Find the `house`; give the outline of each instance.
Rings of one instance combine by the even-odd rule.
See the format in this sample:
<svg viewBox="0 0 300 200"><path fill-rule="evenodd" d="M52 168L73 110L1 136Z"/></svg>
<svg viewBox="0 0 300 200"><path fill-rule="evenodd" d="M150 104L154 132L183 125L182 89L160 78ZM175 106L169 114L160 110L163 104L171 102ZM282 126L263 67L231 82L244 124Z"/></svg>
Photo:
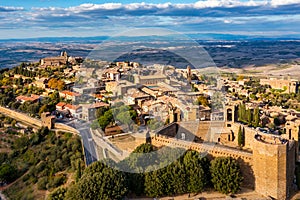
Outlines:
<svg viewBox="0 0 300 200"><path fill-rule="evenodd" d="M103 73L102 76L102 80L105 81L119 81L121 76L121 73L117 70L119 69L113 68L108 68L110 69L106 69Z"/></svg>
<svg viewBox="0 0 300 200"><path fill-rule="evenodd" d="M44 89L48 87L48 80L50 79L45 78L41 78L39 79L34 82L33 81L33 85L39 88L40 88Z"/></svg>
<svg viewBox="0 0 300 200"><path fill-rule="evenodd" d="M82 106L82 114L81 118L87 121L90 121L96 119L96 110L99 108L103 107L107 107L110 105L102 102L96 102L98 103L88 104L84 104L80 105Z"/></svg>
<svg viewBox="0 0 300 200"><path fill-rule="evenodd" d="M113 96L121 96L125 95L130 88L136 88L136 84L134 84L126 80L121 80L117 82L116 81L106 82L105 83L105 90L108 92L112 92L113 94Z"/></svg>
<svg viewBox="0 0 300 200"><path fill-rule="evenodd" d="M82 106L69 104L66 104L65 107L65 109L69 111L72 116L76 118L81 118L82 116Z"/></svg>
<svg viewBox="0 0 300 200"><path fill-rule="evenodd" d="M56 104L56 110L64 110L66 103L62 102L58 102L60 103Z"/></svg>
<svg viewBox="0 0 300 200"><path fill-rule="evenodd" d="M132 88L128 90L126 95L124 96L124 100L127 105L137 105L141 106L141 102L144 100L148 100L152 97L151 96L135 88Z"/></svg>
<svg viewBox="0 0 300 200"><path fill-rule="evenodd" d="M77 101L78 99L81 95L81 94L67 90L65 90L60 92L59 91L59 96L62 98L64 98L68 100Z"/></svg>
<svg viewBox="0 0 300 200"><path fill-rule="evenodd" d="M144 101L141 107L142 109L142 113L140 114L147 115L154 117L159 120L163 121L164 123L169 117L169 109L168 105L163 102L159 100L147 100L149 101Z"/></svg>
<svg viewBox="0 0 300 200"><path fill-rule="evenodd" d="M65 103L63 102L58 102L60 103L56 104L56 110L60 111L69 112L67 113L72 115L70 116L77 118L81 118L82 116L82 106L78 105L74 105Z"/></svg>
<svg viewBox="0 0 300 200"><path fill-rule="evenodd" d="M83 85L77 85L77 86L72 88L73 90L74 91L81 94L87 94L96 93L100 91L100 90L105 88L105 87L101 82L100 80L93 78L89 78L91 79L88 79L86 83Z"/></svg>
<svg viewBox="0 0 300 200"><path fill-rule="evenodd" d="M25 96L21 95L17 97L16 96L16 100L23 104L23 103L28 102L34 103L39 101L41 97L39 95L31 94L31 96Z"/></svg>

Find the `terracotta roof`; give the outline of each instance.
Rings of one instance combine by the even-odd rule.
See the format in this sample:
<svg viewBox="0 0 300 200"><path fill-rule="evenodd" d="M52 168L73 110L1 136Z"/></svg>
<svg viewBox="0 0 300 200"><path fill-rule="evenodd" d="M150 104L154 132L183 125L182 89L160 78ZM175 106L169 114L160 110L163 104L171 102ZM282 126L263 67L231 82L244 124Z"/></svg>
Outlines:
<svg viewBox="0 0 300 200"><path fill-rule="evenodd" d="M61 107L66 105L67 104L63 102L59 102L59 103L55 105Z"/></svg>
<svg viewBox="0 0 300 200"><path fill-rule="evenodd" d="M143 87L141 90L146 93L152 96L156 97L157 96L157 92L150 89L146 87Z"/></svg>
<svg viewBox="0 0 300 200"><path fill-rule="evenodd" d="M34 101L39 99L40 97L41 96L32 94L30 97L21 95L17 97L16 96L16 100L30 101Z"/></svg>
<svg viewBox="0 0 300 200"><path fill-rule="evenodd" d="M80 96L82 95L78 93L65 90L65 91L60 92L60 93L71 96Z"/></svg>
<svg viewBox="0 0 300 200"><path fill-rule="evenodd" d="M92 104L87 107L90 108L94 108L107 107L110 105L103 102L98 102L93 104Z"/></svg>
<svg viewBox="0 0 300 200"><path fill-rule="evenodd" d="M127 96L129 96L135 98L145 98L151 96L147 94L138 90L139 89L131 88L133 89L129 89L127 92Z"/></svg>
<svg viewBox="0 0 300 200"><path fill-rule="evenodd" d="M70 110L76 110L80 108L82 106L77 105L67 104L66 103L65 108L68 108Z"/></svg>

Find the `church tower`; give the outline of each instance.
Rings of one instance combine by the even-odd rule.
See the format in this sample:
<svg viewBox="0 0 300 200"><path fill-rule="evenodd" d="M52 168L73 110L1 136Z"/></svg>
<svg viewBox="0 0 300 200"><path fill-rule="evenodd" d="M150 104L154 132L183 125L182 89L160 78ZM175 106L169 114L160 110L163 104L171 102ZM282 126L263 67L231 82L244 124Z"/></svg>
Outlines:
<svg viewBox="0 0 300 200"><path fill-rule="evenodd" d="M187 80L190 84L191 82L192 75L191 68L188 64L187 69Z"/></svg>

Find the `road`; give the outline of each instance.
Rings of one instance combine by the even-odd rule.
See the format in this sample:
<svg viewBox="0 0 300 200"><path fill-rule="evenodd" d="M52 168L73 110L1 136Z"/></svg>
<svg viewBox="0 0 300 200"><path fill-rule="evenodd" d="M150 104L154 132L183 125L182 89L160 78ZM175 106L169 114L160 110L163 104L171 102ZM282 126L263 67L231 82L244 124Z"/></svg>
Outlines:
<svg viewBox="0 0 300 200"><path fill-rule="evenodd" d="M96 147L93 139L92 138L91 134L89 129L81 129L83 130L79 130L82 138L84 149L85 156L86 160L86 165L89 165L94 162L97 161Z"/></svg>
<svg viewBox="0 0 300 200"><path fill-rule="evenodd" d="M88 123L74 122L70 122L72 123L66 123L66 124L75 128L78 130L80 135L82 139L84 150L85 157L85 161L87 166L98 160L97 158L96 147L95 143L92 137L90 130L90 124Z"/></svg>

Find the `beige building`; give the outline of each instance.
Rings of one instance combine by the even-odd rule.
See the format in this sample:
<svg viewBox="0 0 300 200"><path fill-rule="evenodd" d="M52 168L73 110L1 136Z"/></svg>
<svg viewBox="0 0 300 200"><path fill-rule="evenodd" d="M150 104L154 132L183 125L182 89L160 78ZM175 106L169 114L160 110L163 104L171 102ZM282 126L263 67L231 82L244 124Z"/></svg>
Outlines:
<svg viewBox="0 0 300 200"><path fill-rule="evenodd" d="M159 75L152 75L144 76L138 75L134 75L134 83L137 84L145 85L147 86L152 85L156 85L161 82L164 82L167 78L166 76L162 74L157 74Z"/></svg>
<svg viewBox="0 0 300 200"><path fill-rule="evenodd" d="M33 81L33 85L39 88L43 88L44 89L48 87L48 79L46 78L41 78L39 79L34 82Z"/></svg>
<svg viewBox="0 0 300 200"><path fill-rule="evenodd" d="M271 86L272 89L278 89L285 90L286 93L296 93L298 92L298 88L300 83L298 80L292 79L288 80L273 78L269 78L271 79L260 79L260 84L263 85L267 85Z"/></svg>

